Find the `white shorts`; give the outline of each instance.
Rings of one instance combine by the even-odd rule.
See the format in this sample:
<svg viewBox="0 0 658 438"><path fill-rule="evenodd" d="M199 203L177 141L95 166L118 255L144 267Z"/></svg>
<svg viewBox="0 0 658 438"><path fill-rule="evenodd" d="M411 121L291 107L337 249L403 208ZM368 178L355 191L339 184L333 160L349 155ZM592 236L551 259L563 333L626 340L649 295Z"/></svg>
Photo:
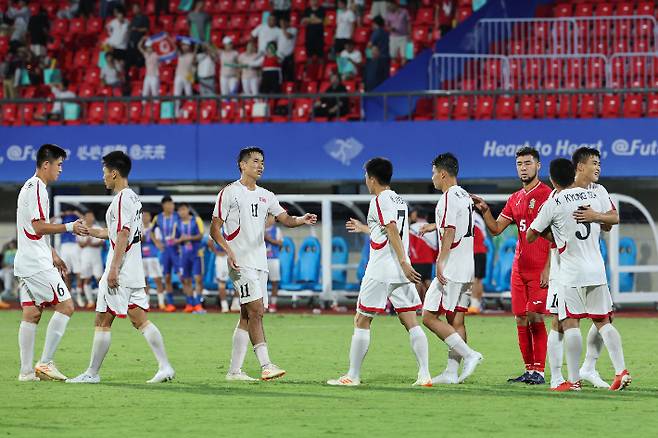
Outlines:
<svg viewBox="0 0 658 438"><path fill-rule="evenodd" d="M273 259L267 259L268 267L268 278L270 282L280 282L280 260L277 258Z"/></svg>
<svg viewBox="0 0 658 438"><path fill-rule="evenodd" d="M382 282L369 278L364 278L361 285L358 297L357 306L357 312L368 317L373 317L378 313L385 313L387 299L391 299L390 300L397 313L419 310L422 306L422 303L415 287L412 283L388 283Z"/></svg>
<svg viewBox="0 0 658 438"><path fill-rule="evenodd" d="M81 258L80 265L80 277L83 279L88 279L92 277L100 279L104 271L102 260L100 254L86 256Z"/></svg>
<svg viewBox="0 0 658 438"><path fill-rule="evenodd" d="M560 289L561 287L557 280L549 279L549 284L546 302L546 311L551 314L557 315L559 312L559 304L558 306L559 301Z"/></svg>
<svg viewBox="0 0 658 438"><path fill-rule="evenodd" d="M63 260L66 265L69 272L75 274L79 274L81 270L80 261L80 255L81 249L77 243L67 242L62 244L61 243L59 256Z"/></svg>
<svg viewBox="0 0 658 438"><path fill-rule="evenodd" d="M613 304L610 292L607 284L602 285L579 287L563 287L558 306L559 312L558 314L561 321L567 318L577 319L588 318L603 318L612 314Z"/></svg>
<svg viewBox="0 0 658 438"><path fill-rule="evenodd" d="M162 272L162 268L159 259L156 257L151 257L147 258L143 258L143 266L145 277L154 279L156 278L160 278L163 276Z"/></svg>
<svg viewBox="0 0 658 438"><path fill-rule="evenodd" d="M250 268L243 268L236 270L229 268L229 276L232 280L234 289L238 292L241 305L260 299L262 299L264 307L268 308L267 279L267 272Z"/></svg>
<svg viewBox="0 0 658 438"><path fill-rule="evenodd" d="M149 298L144 288L132 288L120 286L114 290L109 290L105 274L99 282L98 295L96 303L96 312L101 313L108 312L117 317L122 318L126 317L128 309L139 307L146 311L149 311Z"/></svg>
<svg viewBox="0 0 658 438"><path fill-rule="evenodd" d="M19 278L20 301L22 306L35 306L54 305L72 298L65 282L56 268L53 267L47 270L42 271L32 276Z"/></svg>
<svg viewBox="0 0 658 438"><path fill-rule="evenodd" d="M423 309L432 312L446 313L463 312L467 312L470 302L472 286L472 282L466 283L453 282L449 280L445 286L441 284L437 278L434 278L426 293Z"/></svg>
<svg viewBox="0 0 658 438"><path fill-rule="evenodd" d="M228 257L225 255L216 255L215 262L215 277L218 282L226 282L229 280Z"/></svg>

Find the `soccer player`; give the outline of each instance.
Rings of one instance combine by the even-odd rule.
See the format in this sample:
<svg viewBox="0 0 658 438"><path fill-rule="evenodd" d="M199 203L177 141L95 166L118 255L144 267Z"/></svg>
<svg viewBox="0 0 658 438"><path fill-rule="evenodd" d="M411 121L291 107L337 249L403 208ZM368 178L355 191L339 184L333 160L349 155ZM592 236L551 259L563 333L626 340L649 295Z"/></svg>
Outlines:
<svg viewBox="0 0 658 438"><path fill-rule="evenodd" d="M473 232L474 242L474 278L470 303L467 314L475 315L480 313L482 309L482 302L484 291L483 280L486 276L487 254L487 247L484 242L487 236L486 225L480 214L476 211L473 216L474 234Z"/></svg>
<svg viewBox="0 0 658 438"><path fill-rule="evenodd" d="M436 224L428 224L422 228L421 232L438 231L439 239L439 252L436 262L436 275L427 291L423 307L423 324L449 346L447 367L444 372L432 380L433 383L452 384L461 383L472 374L477 366L483 359L481 354L471 349L466 343L467 337L464 316L469 304L474 272L473 243L473 202L468 192L458 185L457 178L460 163L452 153L445 153L437 156L432 163L432 181L435 188L444 194L437 203L435 212ZM462 374L458 376L459 364L463 358L464 362ZM446 314L447 324L439 319L440 314Z"/></svg>
<svg viewBox="0 0 658 438"><path fill-rule="evenodd" d="M281 206L273 193L257 185L257 181L261 178L264 170L264 151L257 147L247 147L240 151L237 162L240 173L240 179L224 187L219 193L214 209L211 227L211 237L226 251L229 271L234 287L239 293L241 308L240 319L234 332L231 363L226 379L247 381L254 380L241 370L250 339L261 367L261 378L266 381L284 376L285 371L272 363L269 357L263 326L263 315L268 303L267 282L268 270L264 234L267 215L271 214L282 224L287 227L295 227L315 224L318 216L308 213L301 217L289 216Z"/></svg>
<svg viewBox="0 0 658 438"><path fill-rule="evenodd" d="M601 160L600 153L596 148L582 147L573 152L572 161L576 172L575 185L584 188L594 191L600 199L608 200L607 211L603 214L590 209L577 210L574 214L575 219L582 222L597 222L601 224L603 231L609 231L612 226L619 223L619 215L605 187L598 183L601 169ZM603 340L594 323L588 333L586 342L587 348L584 362L580 370L581 378L600 388L608 388L609 386L600 376L595 366L603 346Z"/></svg>
<svg viewBox="0 0 658 438"><path fill-rule="evenodd" d="M56 367L53 359L74 309L69 290L63 278L67 272L66 265L51 246L49 236L69 232L84 236L89 232L80 220L59 224L50 223L50 205L46 185L57 181L62 171L62 164L67 155L63 149L53 144L44 144L38 150L36 160L36 174L25 182L19 193L17 203L17 225L18 245L14 263L14 275L19 278L22 315L18 336L21 365L18 381L36 381L42 379L65 380L66 378ZM36 330L45 305L53 305L55 310L48 325L43 352L40 360L35 366L33 361Z"/></svg>
<svg viewBox="0 0 658 438"><path fill-rule="evenodd" d="M189 204L185 203L180 203L177 210L179 219L178 228L180 232L180 236L177 241L181 248L180 266L184 292L186 296L186 305L184 309L184 313L206 313L201 304L201 293L195 294L193 279L198 287L201 284L202 262L199 252L203 235L203 224L199 217L191 215Z"/></svg>
<svg viewBox="0 0 658 438"><path fill-rule="evenodd" d="M80 268L80 261L81 249L76 241L76 237L73 233L67 232L60 235L60 242L59 251L61 258L67 266L67 273L65 277L66 284L70 291L73 291L75 296L78 307L84 307L84 302L82 297L83 293L83 288L81 287ZM56 222L51 220L52 223L63 223L74 222L83 217L79 210L67 209L62 212ZM76 284L74 289L73 284ZM75 278L75 283L73 281Z"/></svg>
<svg viewBox="0 0 658 438"><path fill-rule="evenodd" d="M221 246L216 243L211 237L207 242L208 247L215 255L215 276L218 286L218 290L220 309L222 313L229 313L229 308L227 297L226 284L229 279L229 274L226 253ZM236 293L232 299L230 310L232 312L239 312L240 310L239 299Z"/></svg>
<svg viewBox="0 0 658 438"><path fill-rule="evenodd" d="M423 301L427 290L432 280L432 274L433 264L438 254L438 245L436 233L421 233L422 227L428 224L428 214L424 209L416 208L410 214L410 249L409 254L412 266L421 276L421 282L416 285L421 301Z"/></svg>
<svg viewBox="0 0 658 438"><path fill-rule="evenodd" d="M159 383L174 379L175 373L169 362L161 333L155 325L148 320L149 298L146 292L141 247L142 215L142 205L138 197L129 186L128 179L131 168L131 159L123 151L115 151L103 156L103 178L106 188L112 191L115 195L106 213L106 228L92 228L88 234L100 239L109 239L111 244L105 270L100 280L96 309L95 329L90 364L86 371L73 379L68 379L66 383L100 383L99 372L103 361L109 350L111 342L111 328L115 317L124 318L128 316L135 328L143 334L158 362L158 372L146 383Z"/></svg>
<svg viewBox="0 0 658 438"><path fill-rule="evenodd" d="M494 218L486 202L477 196L473 196L475 205L482 214L489 232L495 236L500 234L513 222L517 224L518 238L511 278L512 311L515 316L520 350L525 364L525 371L521 376L509 379L510 383L519 382L531 384L545 384L544 373L547 343L547 334L543 319L547 294L548 279L550 266L549 249L549 242L543 239L531 246L527 244L526 233L528 226L535 218L541 205L546 201L552 191L550 187L540 181L538 176L541 165L538 152L529 146L518 150L516 154L516 168L523 188L511 195L498 218Z"/></svg>
<svg viewBox="0 0 658 438"><path fill-rule="evenodd" d="M280 250L283 244L283 234L280 229L280 228L275 225L275 219L270 215L267 222L268 227L266 228L265 235L268 269L268 279L271 284L271 296L268 311L274 314L277 310L277 300L280 281L280 263L279 256Z"/></svg>
<svg viewBox="0 0 658 438"><path fill-rule="evenodd" d="M155 282L156 286L158 304L159 310L165 310L164 288L162 281L162 269L158 257L158 253L164 250L162 242L163 237L159 226L152 221L152 215L150 211L144 210L142 214L142 258L144 271L146 279L151 278ZM146 281L147 294L148 296L148 281Z"/></svg>
<svg viewBox="0 0 658 438"><path fill-rule="evenodd" d="M78 236L78 244L81 248L80 255L80 286L85 296L87 309L91 309L95 308L94 298L91 287L91 283L92 277L98 281L101 277L103 272L103 265L101 253L105 241L89 236ZM89 229L97 227L93 211L89 210L84 214L84 220L85 226Z"/></svg>
<svg viewBox="0 0 658 438"><path fill-rule="evenodd" d="M550 168L551 181L559 193L545 203L536 219L532 222L527 232L527 241L532 244L541 233L554 240L560 255L559 279L561 287L558 294L558 313L563 326L569 380L554 388L555 391L577 391L581 389L579 370L579 363L582 352L582 339L578 321L583 318L591 318L596 326L608 351L616 373L615 379L609 390L622 390L631 383L631 377L626 368L620 334L612 324L610 317L612 310L612 299L608 288L604 263L600 250L599 241L601 226L598 222L580 221L573 216L577 210L591 210L600 213L605 213L609 210L610 198L602 198L594 191L575 186L575 169L570 160L560 158L552 161Z"/></svg>
<svg viewBox="0 0 658 438"><path fill-rule="evenodd" d="M414 284L421 281L421 275L412 268L408 254L409 240L408 208L405 201L390 188L393 171L392 162L383 158L374 158L365 163L365 181L369 191L374 197L370 202L366 226L355 219L350 219L346 225L349 232L369 232L371 252L359 293L355 318L355 326L349 355L350 365L347 374L334 380L330 380L326 383L333 386L360 386L360 373L362 364L370 344L370 331L372 320L377 313L385 313L386 304L389 299L397 313L401 323L409 333L412 350L415 354L419 369L414 386L432 387L432 383L428 362L428 343L425 333L416 320L416 311L422 307L421 301Z"/></svg>
<svg viewBox="0 0 658 438"><path fill-rule="evenodd" d="M165 311L172 312L176 311L173 298L173 288L171 274L179 269L180 255L177 240L180 236L179 225L179 217L175 211L175 204L170 196L164 196L161 201L162 212L156 216L154 224L159 227L163 235L165 248L161 253L160 258L165 279L165 298L166 302Z"/></svg>

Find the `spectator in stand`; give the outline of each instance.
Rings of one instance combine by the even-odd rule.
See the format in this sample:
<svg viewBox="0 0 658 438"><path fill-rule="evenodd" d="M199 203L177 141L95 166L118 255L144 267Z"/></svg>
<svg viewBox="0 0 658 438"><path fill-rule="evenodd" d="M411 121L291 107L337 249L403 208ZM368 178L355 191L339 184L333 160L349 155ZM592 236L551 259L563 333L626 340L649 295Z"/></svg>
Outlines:
<svg viewBox="0 0 658 438"><path fill-rule="evenodd" d="M251 36L257 39L258 45L258 54L265 54L269 43L274 41L277 45L283 34L281 30L277 25L277 21L274 15L270 14L267 19L267 23L262 23L251 31Z"/></svg>
<svg viewBox="0 0 658 438"><path fill-rule="evenodd" d="M14 295L14 261L17 250L17 245L16 240L12 240L5 244L0 255L0 272L3 285L3 293L5 297ZM6 302L4 301L0 295L0 309L6 309L11 306Z"/></svg>
<svg viewBox="0 0 658 438"><path fill-rule="evenodd" d="M222 96L226 96L233 95L237 93L239 73L239 53L234 49L231 37L225 36L222 41L224 48L220 52L219 58L220 60L220 91Z"/></svg>
<svg viewBox="0 0 658 438"><path fill-rule="evenodd" d="M442 0L435 5L435 21L438 21L441 34L442 37L453 28L453 24L455 16L456 9L455 4L455 0Z"/></svg>
<svg viewBox="0 0 658 438"><path fill-rule="evenodd" d="M359 70L363 61L362 53L355 47L353 40L346 40L345 49L340 54L338 65L343 81L351 79L359 75Z"/></svg>
<svg viewBox="0 0 658 438"><path fill-rule="evenodd" d="M124 61L126 58L128 44L129 30L129 23L125 16L125 12L122 6L117 6L114 10L114 18L106 26L108 37L105 43L111 49L113 57L116 59Z"/></svg>
<svg viewBox="0 0 658 438"><path fill-rule="evenodd" d="M204 1L198 0L194 5L193 10L188 14L189 34L192 38L205 42L209 41L210 35L210 30L211 18L209 14L203 10L204 6Z"/></svg>
<svg viewBox="0 0 658 438"><path fill-rule="evenodd" d="M406 9L399 6L396 0L389 0L388 5L388 13L386 16L386 24L390 31L390 57L394 59L400 56L402 65L406 62L406 48L409 41L409 37L411 33L411 25L409 13Z"/></svg>
<svg viewBox="0 0 658 438"><path fill-rule="evenodd" d="M64 102L57 100L55 101L50 112L41 116L36 115L33 117L37 120L63 120L64 110L63 112ZM67 89L67 83L57 82L50 85L52 93L55 99L64 99L75 98L76 94L71 90Z"/></svg>
<svg viewBox="0 0 658 438"><path fill-rule="evenodd" d="M301 21L301 25L306 26L305 43L309 64L319 64L320 70L324 60L324 24L325 12L323 8L318 5L318 0L310 0L309 6L304 13L304 17Z"/></svg>
<svg viewBox="0 0 658 438"><path fill-rule="evenodd" d="M104 84L113 88L122 90L124 83L122 64L120 60L115 59L114 54L108 52L105 56L106 63L101 69L100 77Z"/></svg>
<svg viewBox="0 0 658 438"><path fill-rule="evenodd" d="M283 81L295 81L294 70L294 53L297 35L297 28L290 26L290 21L286 16L279 21L282 32L282 36L278 45L278 55L281 60L281 62Z"/></svg>
<svg viewBox="0 0 658 438"><path fill-rule="evenodd" d="M50 27L50 23L46 12L43 7L40 7L39 12L30 18L28 24L28 32L30 36L30 50L37 56L42 56L46 54L46 47L48 38L48 34Z"/></svg>
<svg viewBox="0 0 658 438"><path fill-rule="evenodd" d="M113 16L116 9L119 8L123 8L123 0L101 0L100 5L100 16L104 19L108 17Z"/></svg>
<svg viewBox="0 0 658 438"><path fill-rule="evenodd" d="M378 47L380 56L388 58L390 53L389 44L389 34L385 27L385 23L383 18L380 16L376 16L373 21L373 31L371 35L370 39L368 43L368 48L372 49L374 45Z"/></svg>
<svg viewBox="0 0 658 438"><path fill-rule="evenodd" d="M11 48L6 58L3 63L4 66L2 74L3 80L3 96L7 99L15 99L17 96L17 85L18 87L23 61L22 56L19 52L26 50L23 48Z"/></svg>
<svg viewBox="0 0 658 438"><path fill-rule="evenodd" d="M145 76L143 82L142 93L142 97L154 96L153 97L159 96L160 81L159 83L159 55L153 50L152 43L145 35L140 41L138 45L138 49L144 58L145 66Z"/></svg>
<svg viewBox="0 0 658 438"><path fill-rule="evenodd" d="M251 39L247 44L245 51L239 55L238 59L241 69L241 74L242 90L244 95L251 96L258 94L259 86L259 70L261 59L261 57L256 50L256 43Z"/></svg>
<svg viewBox="0 0 658 438"><path fill-rule="evenodd" d="M276 22L280 23L282 19L290 19L291 4L291 0L271 0L271 4L273 8L272 13L276 19Z"/></svg>
<svg viewBox="0 0 658 438"><path fill-rule="evenodd" d="M216 93L216 63L219 59L217 49L212 45L204 43L196 55L196 68L199 85L199 89L201 96L214 96Z"/></svg>
<svg viewBox="0 0 658 438"><path fill-rule="evenodd" d="M336 26L334 44L334 53L338 56L344 49L347 41L352 39L356 20L356 16L352 9L348 8L346 0L338 0L336 19Z"/></svg>
<svg viewBox="0 0 658 438"><path fill-rule="evenodd" d="M378 16L383 18L386 14L387 10L387 0L373 0L371 6L370 15L373 20Z"/></svg>
<svg viewBox="0 0 658 438"><path fill-rule="evenodd" d="M56 14L58 18L67 19L71 19L77 16L80 10L80 0L69 0L68 5L58 10Z"/></svg>
<svg viewBox="0 0 658 438"><path fill-rule="evenodd" d="M141 7L139 3L136 2L132 4L133 19L130 21L129 30L128 49L126 65L126 72L130 73L130 69L134 66L140 67L144 66L145 60L139 47L140 42L149 31L150 24L149 19L146 15L142 13Z"/></svg>
<svg viewBox="0 0 658 438"><path fill-rule="evenodd" d="M13 20L13 31L10 40L15 41L23 42L28 28L28 23L30 19L30 12L26 1L22 0L14 1L14 4L9 7L6 13L6 18Z"/></svg>
<svg viewBox="0 0 658 438"><path fill-rule="evenodd" d="M79 0L78 3L77 16L82 17L88 18L94 15L95 8L96 4L96 0Z"/></svg>
<svg viewBox="0 0 658 438"><path fill-rule="evenodd" d="M347 93L345 86L341 83L340 78L337 72L332 72L330 76L330 87L324 92L325 94L320 100L314 104L314 117L326 117L332 119L346 115L349 109L349 102L347 97L334 97L330 94Z"/></svg>
<svg viewBox="0 0 658 438"><path fill-rule="evenodd" d="M270 42L266 48L266 52L262 59L262 80L260 88L261 94L276 94L281 92L281 69L280 60L277 54L277 47L275 42Z"/></svg>
<svg viewBox="0 0 658 438"><path fill-rule="evenodd" d="M370 50L370 57L367 61L365 69L365 90L369 91L373 90L382 83L389 77L390 60L387 56L383 56L380 52L379 46L373 46Z"/></svg>
<svg viewBox="0 0 658 438"><path fill-rule="evenodd" d="M183 39L180 44L180 48L178 52L177 63L174 81L174 96L178 97L183 95L188 96L192 96L192 84L194 77L194 66L195 54L191 46L191 41L188 39ZM179 117L180 101L178 98L175 102L176 117Z"/></svg>

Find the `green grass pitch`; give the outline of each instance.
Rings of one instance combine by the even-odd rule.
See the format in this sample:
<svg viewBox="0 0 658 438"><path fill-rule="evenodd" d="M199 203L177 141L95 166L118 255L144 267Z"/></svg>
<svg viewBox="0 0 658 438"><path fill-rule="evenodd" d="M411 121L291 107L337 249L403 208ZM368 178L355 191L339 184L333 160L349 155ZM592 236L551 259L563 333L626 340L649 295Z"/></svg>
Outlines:
<svg viewBox="0 0 658 438"><path fill-rule="evenodd" d="M381 317L374 320L371 345L362 370L363 386L356 388L327 387L324 382L346 371L352 326L351 316L266 315L265 324L272 359L289 372L281 381L230 384L224 381L230 356L231 334L236 322L236 315L151 314L163 334L177 377L174 382L152 386L144 384L156 371L156 362L142 336L125 320L116 320L111 348L101 370L101 385L68 385L57 382L18 383L17 378L19 366L17 339L19 311L0 312L0 436L137 436L403 436L407 434L471 436L594 436L617 434L640 437L658 434L658 319L619 318L615 321L622 334L627 364L634 381L627 391L616 393L587 387L580 393L555 394L545 387L511 386L505 379L522 371L512 317L472 317L467 320L471 345L485 355L485 361L466 384L415 389L416 366L406 333L394 317ZM55 358L61 371L73 377L87 368L91 348L93 313L75 313ZM445 367L446 346L429 333L431 373L438 374ZM39 357L50 312L46 312L38 331L35 357ZM598 366L603 378L611 380L613 372L605 350ZM259 371L255 356L249 351L244 369L254 377ZM582 324L584 334L590 325Z"/></svg>

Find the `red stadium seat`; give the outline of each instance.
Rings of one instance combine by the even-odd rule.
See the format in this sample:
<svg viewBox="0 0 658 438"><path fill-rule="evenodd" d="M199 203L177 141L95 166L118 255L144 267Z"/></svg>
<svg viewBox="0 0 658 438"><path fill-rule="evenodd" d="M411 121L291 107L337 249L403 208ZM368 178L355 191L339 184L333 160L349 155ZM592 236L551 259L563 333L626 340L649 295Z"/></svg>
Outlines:
<svg viewBox="0 0 658 438"><path fill-rule="evenodd" d="M188 21L186 16L182 15L177 17L176 18L174 25L174 31L176 34L183 35L187 35L188 33Z"/></svg>
<svg viewBox="0 0 658 438"><path fill-rule="evenodd" d="M599 16L597 17L607 16L611 16L613 11L613 7L612 4L605 2L601 3L596 3L594 7L594 15Z"/></svg>
<svg viewBox="0 0 658 438"><path fill-rule="evenodd" d="M424 48L431 46L430 34L426 27L415 27L412 32L412 41L418 45L419 47Z"/></svg>
<svg viewBox="0 0 658 438"><path fill-rule="evenodd" d="M28 125L32 125L34 122L35 105L31 104L22 104L20 110L21 115L19 121L24 126Z"/></svg>
<svg viewBox="0 0 658 438"><path fill-rule="evenodd" d="M592 95L581 95L580 109L578 112L578 116L581 118L592 118L597 117L597 97Z"/></svg>
<svg viewBox="0 0 658 438"><path fill-rule="evenodd" d="M554 95L538 95L537 115L538 117L548 119L556 117L558 108L557 105L557 97Z"/></svg>
<svg viewBox="0 0 658 438"><path fill-rule="evenodd" d="M246 27L246 19L245 15L232 15L229 21L228 29L229 28L230 29L241 30Z"/></svg>
<svg viewBox="0 0 658 438"><path fill-rule="evenodd" d="M100 83L100 72L99 68L95 66L92 66L87 69L84 79L84 83L94 86L98 86Z"/></svg>
<svg viewBox="0 0 658 438"><path fill-rule="evenodd" d="M52 36L57 37L63 37L68 33L68 29L69 25L68 20L59 18L54 20L51 27L51 32Z"/></svg>
<svg viewBox="0 0 658 438"><path fill-rule="evenodd" d="M85 69L89 67L91 62L91 57L89 51L85 49L81 49L75 52L74 58L73 67L79 69Z"/></svg>
<svg viewBox="0 0 658 438"><path fill-rule="evenodd" d="M368 29L364 27L360 27L355 29L353 37L354 39L355 44L360 46L363 45L367 44L369 40L369 31Z"/></svg>
<svg viewBox="0 0 658 438"><path fill-rule="evenodd" d="M637 6L637 15L647 15L654 16L655 10L655 6L654 1L640 1Z"/></svg>
<svg viewBox="0 0 658 438"><path fill-rule="evenodd" d="M87 21L85 27L85 34L90 36L99 35L103 30L103 20L98 17L90 17Z"/></svg>
<svg viewBox="0 0 658 438"><path fill-rule="evenodd" d="M643 100L641 95L637 94L630 94L625 96L623 110L623 118L640 118L643 112L642 110Z"/></svg>
<svg viewBox="0 0 658 438"><path fill-rule="evenodd" d="M487 120L492 119L493 115L494 105L494 101L493 97L489 96L478 96L476 101L475 120Z"/></svg>
<svg viewBox="0 0 658 438"><path fill-rule="evenodd" d="M554 7L553 12L554 17L558 18L569 17L572 15L572 5L567 3L562 3L558 4Z"/></svg>
<svg viewBox="0 0 658 438"><path fill-rule="evenodd" d="M631 2L620 2L622 3L617 3L615 9L615 15L624 16L629 16L634 15L634 4Z"/></svg>
<svg viewBox="0 0 658 438"><path fill-rule="evenodd" d="M536 116L536 100L535 96L531 95L527 95L520 98L519 111L519 119L534 119Z"/></svg>
<svg viewBox="0 0 658 438"><path fill-rule="evenodd" d="M471 113L471 98L467 96L459 96L455 102L455 106L453 110L453 120L466 120L470 119Z"/></svg>
<svg viewBox="0 0 658 438"><path fill-rule="evenodd" d="M248 16L247 23L246 25L247 29L252 30L261 24L262 20L262 14L260 13L253 13Z"/></svg>
<svg viewBox="0 0 658 438"><path fill-rule="evenodd" d="M263 12L269 9L269 1L267 0L254 0L250 2L251 4L251 9L252 11Z"/></svg>
<svg viewBox="0 0 658 438"><path fill-rule="evenodd" d="M557 103L558 109L558 114L559 118L576 118L578 111L578 95L568 95L564 94L559 96Z"/></svg>
<svg viewBox="0 0 658 438"><path fill-rule="evenodd" d="M229 13L233 11L233 7L232 0L220 0L217 8L217 12L225 13Z"/></svg>
<svg viewBox="0 0 658 438"><path fill-rule="evenodd" d="M236 0L236 1L233 8L233 12L240 13L245 13L249 11L250 7L250 0Z"/></svg>
<svg viewBox="0 0 658 438"><path fill-rule="evenodd" d="M0 35L0 55L5 56L9 49L9 36L7 35Z"/></svg>
<svg viewBox="0 0 658 438"><path fill-rule="evenodd" d="M329 27L335 28L336 26L336 11L334 10L326 10L325 13L324 26Z"/></svg>
<svg viewBox="0 0 658 438"><path fill-rule="evenodd" d="M167 32L169 33L173 33L174 27L174 20L173 16L169 15L161 15L159 18L159 23L162 29Z"/></svg>
<svg viewBox="0 0 658 438"><path fill-rule="evenodd" d="M433 120L433 100L430 98L422 98L417 101L415 110L413 114L413 120Z"/></svg>
<svg viewBox="0 0 658 438"><path fill-rule="evenodd" d="M206 123L204 124L215 122L217 121L217 101L213 99L214 100L205 100L201 102L200 111L200 123Z"/></svg>
<svg viewBox="0 0 658 438"><path fill-rule="evenodd" d="M646 116L654 118L658 117L658 94L655 93L653 94L648 95L647 102L647 109Z"/></svg>
<svg viewBox="0 0 658 438"><path fill-rule="evenodd" d="M579 3L575 5L574 16L579 17L588 17L593 15L593 12L592 5L588 3Z"/></svg>
<svg viewBox="0 0 658 438"><path fill-rule="evenodd" d="M2 106L2 125L7 126L12 126L16 124L18 120L18 112L17 105L13 104L7 104Z"/></svg>
<svg viewBox="0 0 658 438"><path fill-rule="evenodd" d="M178 123L187 124L194 123L196 120L197 110L196 112L197 105L195 101L185 101L181 107L179 115L177 118Z"/></svg>
<svg viewBox="0 0 658 438"><path fill-rule="evenodd" d="M294 105L292 121L295 122L305 122L310 120L311 110L312 112L313 101L310 99L296 99Z"/></svg>
<svg viewBox="0 0 658 438"><path fill-rule="evenodd" d="M300 11L304 11L307 3L306 0L292 0L292 2L291 6L293 10Z"/></svg>
<svg viewBox="0 0 658 438"><path fill-rule="evenodd" d="M428 7L422 7L417 12L415 21L417 25L434 25L434 12L432 8Z"/></svg>
<svg viewBox="0 0 658 438"><path fill-rule="evenodd" d="M120 102L110 102L108 105L108 124L125 124L126 122L125 105Z"/></svg>
<svg viewBox="0 0 658 438"><path fill-rule="evenodd" d="M216 30L220 30L227 29L228 27L228 16L224 15L225 14L221 14L219 15L215 15L212 17L211 24L211 29Z"/></svg>
<svg viewBox="0 0 658 438"><path fill-rule="evenodd" d="M105 121L105 115L106 117L105 111L104 104L100 102L93 102L89 107L87 118L86 120L88 124L103 124Z"/></svg>
<svg viewBox="0 0 658 438"><path fill-rule="evenodd" d="M142 123L142 116L143 112L142 103L138 101L133 101L128 104L128 112L127 119L128 123L134 124L138 124Z"/></svg>
<svg viewBox="0 0 658 438"><path fill-rule="evenodd" d="M83 35L85 32L86 24L83 18L74 18L70 20L68 35L72 37Z"/></svg>
<svg viewBox="0 0 658 438"><path fill-rule="evenodd" d="M621 99L620 95L604 95L603 102L601 114L602 118L615 118L619 117L620 113L621 103Z"/></svg>
<svg viewBox="0 0 658 438"><path fill-rule="evenodd" d="M451 116L452 105L450 97L438 97L436 100L436 120L449 120Z"/></svg>
<svg viewBox="0 0 658 438"><path fill-rule="evenodd" d="M470 7L459 7L456 12L456 18L458 23L462 23L464 21L468 18L469 18L472 13L472 8Z"/></svg>
<svg viewBox="0 0 658 438"><path fill-rule="evenodd" d="M515 114L515 98L512 96L500 96L496 99L495 116L496 119L507 120L513 119Z"/></svg>

